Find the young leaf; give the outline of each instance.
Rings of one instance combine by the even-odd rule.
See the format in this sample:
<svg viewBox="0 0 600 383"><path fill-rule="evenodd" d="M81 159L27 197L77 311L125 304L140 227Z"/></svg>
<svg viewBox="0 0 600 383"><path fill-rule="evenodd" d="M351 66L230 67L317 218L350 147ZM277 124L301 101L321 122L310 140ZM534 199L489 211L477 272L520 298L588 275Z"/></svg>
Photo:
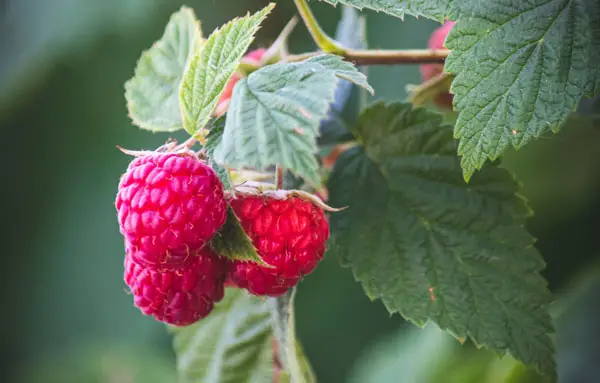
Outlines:
<svg viewBox="0 0 600 383"><path fill-rule="evenodd" d="M386 13L390 15L402 18L407 14L418 17L422 16L440 21L448 14L452 0L320 0L335 5L339 3L355 7L361 10L364 8Z"/></svg>
<svg viewBox="0 0 600 383"><path fill-rule="evenodd" d="M219 163L232 168L253 167L259 170L264 170L271 165L280 165L311 181L315 184L320 184L315 155L319 123L327 114L339 77L351 81L372 91L364 76L351 64L334 55L320 55L298 63L279 63L259 69L237 83L233 92L222 140L215 152L215 159Z"/></svg>
<svg viewBox="0 0 600 383"><path fill-rule="evenodd" d="M478 344L500 353L509 352L517 359L550 375L555 376L554 345L549 335L554 330L547 308L551 296L539 272L544 266L544 261L533 245L534 240L523 227L530 212L525 200L517 194L518 185L506 170L489 165L468 184L463 181L450 126L441 125L441 117L424 109L412 110L409 104L390 104L377 103L360 116L355 131L357 138L364 146L351 149L339 157L328 185L331 205L350 207L331 216L333 239L332 251L340 255L344 266L350 267L371 299L381 299L391 313L398 312L422 327L429 319L459 338L469 337Z"/></svg>
<svg viewBox="0 0 600 383"><path fill-rule="evenodd" d="M210 242L211 246L216 253L230 260L246 261L250 261L264 265L266 265L259 255L251 240L244 231L236 215L230 207L227 208L227 220L223 226Z"/></svg>
<svg viewBox="0 0 600 383"><path fill-rule="evenodd" d="M230 383L244 382L257 383L270 382L273 378L273 359L271 319L267 302L259 297L252 296L240 289L227 288L224 299L216 305L211 315L190 326L172 329L174 336L174 347L177 358L177 367L181 382Z"/></svg>
<svg viewBox="0 0 600 383"><path fill-rule="evenodd" d="M259 28L261 23L269 12L274 8L275 4L271 3L266 7L254 14L232 20L219 29L215 30L209 37L198 53L192 58L181 83L179 93L183 125L187 132L193 135L208 122L228 81L238 66L241 59L254 39L254 35Z"/></svg>
<svg viewBox="0 0 600 383"><path fill-rule="evenodd" d="M179 106L179 99L178 90L187 62L199 48L202 42L200 27L194 13L190 8L184 7L172 15L161 39L154 44L149 50L143 52L137 64L134 77L125 83L127 106L130 117L135 124L144 129L155 131L171 132L182 128Z"/></svg>
<svg viewBox="0 0 600 383"><path fill-rule="evenodd" d="M445 69L456 75L450 91L455 94L454 107L460 112L455 129L455 137L460 139L459 150L464 175L467 181L476 169L480 169L487 159L497 159L511 144L516 150L549 130L557 132L585 93L591 94L598 91L599 71L597 63L600 38L597 34L600 8L596 0L557 0L528 2L495 0L486 2L484 8L477 2L470 0L460 3L460 17L446 40L446 46L453 51L447 60Z"/></svg>

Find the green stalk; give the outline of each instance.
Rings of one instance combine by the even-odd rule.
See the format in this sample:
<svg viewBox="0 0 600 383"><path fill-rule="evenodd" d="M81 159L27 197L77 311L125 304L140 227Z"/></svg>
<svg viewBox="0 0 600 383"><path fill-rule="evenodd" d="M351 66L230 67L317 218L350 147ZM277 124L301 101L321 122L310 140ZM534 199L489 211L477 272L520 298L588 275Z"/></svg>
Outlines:
<svg viewBox="0 0 600 383"><path fill-rule="evenodd" d="M281 296L276 298L269 298L270 309L275 335L279 345L278 347L280 360L292 383L309 383L311 380L303 372L304 369L299 357L295 332L294 311L293 307L296 288L294 287Z"/></svg>
<svg viewBox="0 0 600 383"><path fill-rule="evenodd" d="M317 46L324 52L343 56L346 50L333 39L324 32L317 21L306 0L294 0L298 10L305 24Z"/></svg>

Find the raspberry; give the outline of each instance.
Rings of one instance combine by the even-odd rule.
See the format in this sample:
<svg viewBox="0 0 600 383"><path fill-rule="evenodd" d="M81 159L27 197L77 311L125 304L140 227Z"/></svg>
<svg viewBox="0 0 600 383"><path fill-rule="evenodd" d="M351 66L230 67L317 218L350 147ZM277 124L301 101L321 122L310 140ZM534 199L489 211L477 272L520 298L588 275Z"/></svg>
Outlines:
<svg viewBox="0 0 600 383"><path fill-rule="evenodd" d="M303 199L291 195L284 199L278 199L271 197L238 194L237 198L229 200L230 204L253 243L264 262L274 267L271 268L248 262L234 261L230 269L230 279L240 287L248 289L252 294L278 296L296 284L302 276L312 272L324 255L326 242L329 236L329 227L322 209Z"/></svg>
<svg viewBox="0 0 600 383"><path fill-rule="evenodd" d="M227 111L230 100L232 96L233 89L236 84L242 77L238 73L234 73L230 78L218 102L214 113L217 117L223 115Z"/></svg>
<svg viewBox="0 0 600 383"><path fill-rule="evenodd" d="M428 42L428 47L431 49L443 49L446 37L456 22L450 21L446 21L443 25L434 30ZM428 80L437 75L443 72L444 64L422 64L420 69L423 80ZM453 97L450 93L446 92L438 96L435 101L437 105L441 107L452 108L452 103Z"/></svg>
<svg viewBox="0 0 600 383"><path fill-rule="evenodd" d="M301 277L291 278L286 278L280 275L272 274L272 270L267 270L263 267L253 263L236 261L231 265L230 272L230 281L236 286L247 290L256 295L278 296L284 293L290 288L296 285Z"/></svg>
<svg viewBox="0 0 600 383"><path fill-rule="evenodd" d="M224 294L224 288L223 284L226 276L226 263L206 248L202 248L183 267L172 270L161 270L151 266L143 266L130 256L125 256L125 267L124 280L130 288L134 298L134 303L144 314L154 316L157 320L176 326L184 326L193 323L206 316L212 311L214 304L222 299Z"/></svg>
<svg viewBox="0 0 600 383"><path fill-rule="evenodd" d="M126 250L139 264L164 268L176 268L182 266L190 255L208 242L226 221L226 205L222 185L214 171L190 154L162 153L143 156L134 159L121 179L115 203L121 232L125 238Z"/></svg>
<svg viewBox="0 0 600 383"><path fill-rule="evenodd" d="M227 110L230 100L232 96L233 89L236 84L242 77L239 73L235 72L231 77L226 85L226 87L219 100L216 108L214 113L217 117L223 115ZM257 66L259 66L262 59L267 50L264 48L260 48L249 52L244 56L243 60L251 63Z"/></svg>

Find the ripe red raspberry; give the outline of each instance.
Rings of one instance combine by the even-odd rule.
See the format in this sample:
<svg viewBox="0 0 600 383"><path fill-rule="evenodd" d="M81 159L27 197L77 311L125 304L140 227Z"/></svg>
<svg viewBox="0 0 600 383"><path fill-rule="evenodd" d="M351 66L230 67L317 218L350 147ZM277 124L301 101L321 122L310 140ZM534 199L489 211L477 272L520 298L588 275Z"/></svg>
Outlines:
<svg viewBox="0 0 600 383"><path fill-rule="evenodd" d="M217 117L223 115L227 111L230 100L232 96L233 89L236 84L242 77L239 73L235 72L228 81L226 87L219 100L216 108L214 113ZM249 52L244 56L243 61L251 63L257 66L259 66L263 57L267 50L264 48L260 48Z"/></svg>
<svg viewBox="0 0 600 383"><path fill-rule="evenodd" d="M164 268L181 266L191 253L205 245L224 224L226 217L226 205L222 185L214 171L190 154L158 153L135 158L121 179L115 203L121 232L125 238L127 252L140 264Z"/></svg>
<svg viewBox="0 0 600 383"><path fill-rule="evenodd" d="M428 42L428 47L431 49L441 49L445 48L444 44L448 34L453 27L455 23L454 21L446 21L443 25L434 30ZM443 72L444 64L422 64L420 69L423 80L428 80L437 75ZM446 92L441 94L436 98L435 102L438 106L452 109L452 103L453 97L450 93Z"/></svg>
<svg viewBox="0 0 600 383"><path fill-rule="evenodd" d="M177 269L169 270L161 270L151 266L143 266L130 256L125 256L125 267L124 280L130 288L134 298L134 303L144 314L154 316L157 320L176 326L184 326L193 323L206 316L212 311L214 304L222 299L224 294L224 288L223 284L226 276L226 262L217 256L205 247L197 252L185 265Z"/></svg>
<svg viewBox="0 0 600 383"><path fill-rule="evenodd" d="M274 267L270 268L249 262L234 261L230 269L230 279L240 287L248 289L252 294L277 296L283 293L298 282L301 277L312 272L324 255L326 242L329 236L329 227L322 209L303 199L291 195L284 200L265 196L239 195L235 199L229 200L245 231L251 239L263 261Z"/></svg>

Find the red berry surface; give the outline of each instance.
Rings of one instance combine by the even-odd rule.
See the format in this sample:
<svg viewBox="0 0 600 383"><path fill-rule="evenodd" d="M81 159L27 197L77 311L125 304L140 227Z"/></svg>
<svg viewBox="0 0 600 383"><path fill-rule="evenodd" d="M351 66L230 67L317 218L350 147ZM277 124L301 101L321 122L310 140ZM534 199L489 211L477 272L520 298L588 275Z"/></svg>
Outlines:
<svg viewBox="0 0 600 383"><path fill-rule="evenodd" d="M221 116L227 111L230 100L232 96L233 89L236 84L242 77L239 73L235 72L229 79L225 89L222 94L217 104L214 115ZM243 60L252 62L258 66L262 58L267 50L264 48L260 48L249 52L244 56Z"/></svg>
<svg viewBox="0 0 600 383"><path fill-rule="evenodd" d="M443 25L434 30L428 42L428 47L431 49L441 49L445 48L445 41L448 34L455 24L453 21L446 21ZM423 80L428 80L437 75L443 72L444 64L422 64L420 69ZM452 108L452 104L453 96L447 92L446 93L440 94L435 101L438 106L449 108Z"/></svg>
<svg viewBox="0 0 600 383"><path fill-rule="evenodd" d="M234 261L231 266L230 275L233 282L257 295L279 295L296 284L302 276L312 272L324 255L326 242L329 236L329 226L322 209L305 200L293 196L283 200L262 196L247 196L239 195L234 199L229 200L245 231L249 236L264 262L273 267L268 267L249 262Z"/></svg>
<svg viewBox="0 0 600 383"><path fill-rule="evenodd" d="M238 73L234 73L230 78L227 83L225 88L217 104L214 115L221 116L227 111L230 100L232 96L233 89L236 84L242 77Z"/></svg>
<svg viewBox="0 0 600 383"><path fill-rule="evenodd" d="M208 166L191 155L170 153L162 153L143 156L134 159L121 179L115 203L121 232L125 236L126 252L140 264L165 268L182 266L192 253L204 246L224 224L226 217L226 205L222 184L213 170Z"/></svg>
<svg viewBox="0 0 600 383"><path fill-rule="evenodd" d="M167 270L149 266L140 265L132 256L125 256L125 267L124 280L129 287L134 297L134 303L144 314L154 316L157 320L176 326L184 326L193 323L206 316L212 311L214 304L222 299L224 294L224 282L227 270L225 261L218 257L205 247L196 253L185 265L179 268Z"/></svg>
<svg viewBox="0 0 600 383"><path fill-rule="evenodd" d="M244 56L244 60L251 61L255 61L256 63L260 63L267 50L264 48L260 48L249 52Z"/></svg>

